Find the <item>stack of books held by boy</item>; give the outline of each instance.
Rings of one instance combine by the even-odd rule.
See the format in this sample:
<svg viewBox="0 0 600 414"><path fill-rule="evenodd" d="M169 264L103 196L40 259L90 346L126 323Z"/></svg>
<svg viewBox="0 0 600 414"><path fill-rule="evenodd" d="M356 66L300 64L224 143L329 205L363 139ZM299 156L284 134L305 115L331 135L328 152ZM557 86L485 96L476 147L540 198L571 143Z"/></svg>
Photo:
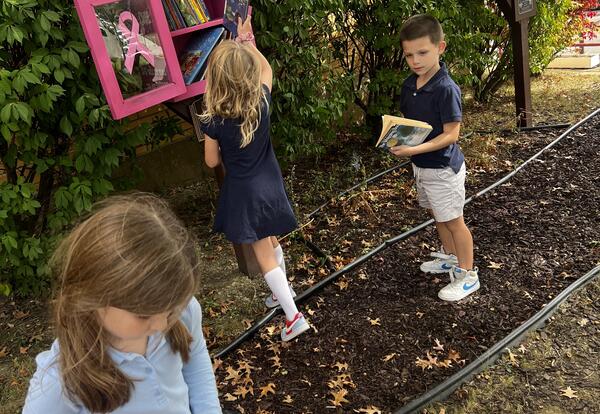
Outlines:
<svg viewBox="0 0 600 414"><path fill-rule="evenodd" d="M212 19L203 0L162 0L163 7L165 12L170 30L175 30L193 26L207 22Z"/></svg>
<svg viewBox="0 0 600 414"><path fill-rule="evenodd" d="M414 146L421 144L425 140L432 130L432 126L424 122L411 119L387 115L383 115L382 124L382 130L379 138L375 146L387 150L395 146L403 145Z"/></svg>

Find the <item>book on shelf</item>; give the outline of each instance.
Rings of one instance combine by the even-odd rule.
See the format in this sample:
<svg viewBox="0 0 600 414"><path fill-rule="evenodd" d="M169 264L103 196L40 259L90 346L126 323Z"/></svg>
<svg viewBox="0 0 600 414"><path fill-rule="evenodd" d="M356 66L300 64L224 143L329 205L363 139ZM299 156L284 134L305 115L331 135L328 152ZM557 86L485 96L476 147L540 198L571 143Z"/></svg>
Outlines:
<svg viewBox="0 0 600 414"><path fill-rule="evenodd" d="M382 130L379 138L375 146L384 149L388 149L395 146L402 145L416 146L422 143L432 130L432 126L424 122L411 119L387 115L382 115Z"/></svg>
<svg viewBox="0 0 600 414"><path fill-rule="evenodd" d="M211 18L206 5L203 0L162 0L164 10L171 30L175 30L194 26L208 22Z"/></svg>
<svg viewBox="0 0 600 414"><path fill-rule="evenodd" d="M231 32L234 38L237 37L237 25L238 17L241 17L242 21L245 21L248 15L248 7L249 5L248 0L225 0L225 6L223 16L223 24L228 31Z"/></svg>
<svg viewBox="0 0 600 414"><path fill-rule="evenodd" d="M195 33L188 41L185 46L180 55L180 59L181 69L185 84L188 85L202 78L206 62L209 55L214 48L222 40L225 30L222 26L216 26Z"/></svg>

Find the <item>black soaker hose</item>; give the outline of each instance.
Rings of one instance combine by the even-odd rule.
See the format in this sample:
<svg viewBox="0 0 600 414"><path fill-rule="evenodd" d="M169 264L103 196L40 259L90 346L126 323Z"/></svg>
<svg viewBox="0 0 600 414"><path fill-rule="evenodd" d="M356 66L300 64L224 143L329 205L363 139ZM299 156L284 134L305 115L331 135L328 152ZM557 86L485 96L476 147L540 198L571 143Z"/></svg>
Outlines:
<svg viewBox="0 0 600 414"><path fill-rule="evenodd" d="M317 283L297 296L295 300L299 303L303 301L314 293L319 291L331 283L340 276L346 273L361 264L374 255L396 243L408 237L434 223L434 219L430 219L399 235L385 241L380 245ZM505 182L519 171L525 166L540 156L543 152L552 147L571 132L596 115L600 113L600 107L562 133L561 135L510 173L498 181L465 200L465 204L497 187ZM220 358L233 350L267 323L282 310L279 306L270 311L262 319L247 330L230 344L214 355L214 358Z"/></svg>
<svg viewBox="0 0 600 414"><path fill-rule="evenodd" d="M555 298L524 323L472 362L443 382L397 410L393 414L408 414L418 412L430 404L447 398L452 392L464 383L493 363L508 348L513 347L522 341L522 340L530 331L535 330L543 326L545 322L554 312L571 294L587 285L595 279L600 273L600 266L597 266L586 274L570 285Z"/></svg>

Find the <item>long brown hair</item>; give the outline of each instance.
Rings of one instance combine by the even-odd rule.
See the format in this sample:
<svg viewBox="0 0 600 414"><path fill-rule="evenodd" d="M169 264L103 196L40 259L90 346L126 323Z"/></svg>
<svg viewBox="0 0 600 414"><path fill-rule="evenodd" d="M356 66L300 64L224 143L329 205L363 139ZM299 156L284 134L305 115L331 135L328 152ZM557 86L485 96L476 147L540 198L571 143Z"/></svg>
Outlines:
<svg viewBox="0 0 600 414"><path fill-rule="evenodd" d="M142 315L151 315L184 308L197 288L197 257L192 238L164 201L150 194L139 193L111 197L97 204L94 212L72 230L55 251L51 263L58 281L54 304L54 320L59 346L59 363L65 389L72 400L81 403L92 412L111 412L130 400L134 381L121 372L108 353L110 336L102 327L97 312L100 308L111 306ZM189 357L189 348L192 338L176 314L165 333L173 352L179 352L185 362Z"/></svg>
<svg viewBox="0 0 600 414"><path fill-rule="evenodd" d="M231 119L239 119L242 138L240 148L247 146L253 139L254 132L259 128L261 111L260 110L261 98L266 102L266 98L261 83L261 72L260 61L247 49L251 46L228 40L220 43L210 55L207 65L206 73L207 85L204 97L204 111L200 116L201 120L206 123L211 121L214 116Z"/></svg>

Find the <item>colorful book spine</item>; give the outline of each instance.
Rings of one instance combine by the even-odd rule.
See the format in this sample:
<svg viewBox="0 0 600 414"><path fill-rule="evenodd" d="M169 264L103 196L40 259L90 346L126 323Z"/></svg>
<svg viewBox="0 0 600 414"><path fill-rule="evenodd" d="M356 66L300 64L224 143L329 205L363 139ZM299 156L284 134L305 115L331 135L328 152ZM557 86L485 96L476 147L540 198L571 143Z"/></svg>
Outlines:
<svg viewBox="0 0 600 414"><path fill-rule="evenodd" d="M201 10L199 5L198 4L195 0L188 0L188 3L191 5L193 10L199 21L199 23L204 23L207 21Z"/></svg>
<svg viewBox="0 0 600 414"><path fill-rule="evenodd" d="M197 25L199 22L190 4L185 0L177 0L177 4L180 11L186 23L186 26L189 27Z"/></svg>
<svg viewBox="0 0 600 414"><path fill-rule="evenodd" d="M202 11L206 18L206 21L210 21L211 19L211 17L205 2L202 0L196 0L199 4Z"/></svg>
<svg viewBox="0 0 600 414"><path fill-rule="evenodd" d="M167 5L174 19L177 29L179 29L187 27L182 15L181 14L178 7L177 6L174 2L174 0L166 0Z"/></svg>
<svg viewBox="0 0 600 414"><path fill-rule="evenodd" d="M167 0L162 0L162 3L163 7L168 23L170 30L174 30L178 29L170 9L169 8L167 4Z"/></svg>

